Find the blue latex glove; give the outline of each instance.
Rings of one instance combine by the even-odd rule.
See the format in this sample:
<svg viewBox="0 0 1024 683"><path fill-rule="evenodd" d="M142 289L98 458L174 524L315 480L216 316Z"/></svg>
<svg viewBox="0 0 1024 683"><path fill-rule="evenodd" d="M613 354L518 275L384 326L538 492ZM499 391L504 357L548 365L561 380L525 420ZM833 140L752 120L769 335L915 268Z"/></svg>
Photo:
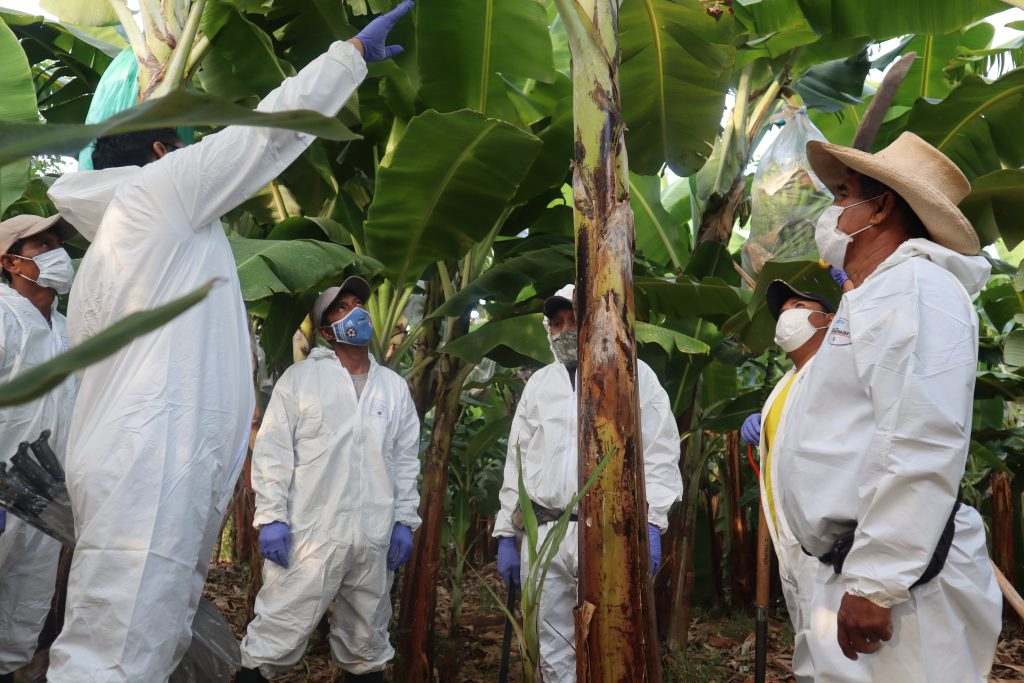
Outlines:
<svg viewBox="0 0 1024 683"><path fill-rule="evenodd" d="M394 9L372 20L356 37L363 45L364 53L364 58L367 63L390 59L404 52L404 48L399 45L386 46L386 41L388 34L401 17L408 13L414 5L413 0L405 0Z"/></svg>
<svg viewBox="0 0 1024 683"><path fill-rule="evenodd" d="M259 549L262 556L284 568L288 568L291 542L291 535L289 527L285 522L276 521L261 527L259 535Z"/></svg>
<svg viewBox="0 0 1024 683"><path fill-rule="evenodd" d="M521 585L521 557L516 545L515 539L511 537L499 537L497 559L497 569L506 586L511 584Z"/></svg>
<svg viewBox="0 0 1024 683"><path fill-rule="evenodd" d="M6 526L6 510L0 507L0 534L4 533Z"/></svg>
<svg viewBox="0 0 1024 683"><path fill-rule="evenodd" d="M834 266L830 266L830 274L840 288L841 290L843 286L849 279L846 273L841 269Z"/></svg>
<svg viewBox="0 0 1024 683"><path fill-rule="evenodd" d="M409 561L413 548L413 534L411 529L406 525L399 523L395 523L391 536L390 544L387 557L387 568L392 571L405 564Z"/></svg>
<svg viewBox="0 0 1024 683"><path fill-rule="evenodd" d="M755 413L747 417L740 428L741 438L749 444L756 447L760 446L761 424L762 413Z"/></svg>
<svg viewBox="0 0 1024 683"><path fill-rule="evenodd" d="M661 536L661 531L655 526L649 523L648 527L649 537L651 572L652 576L656 574L661 564L662 559Z"/></svg>

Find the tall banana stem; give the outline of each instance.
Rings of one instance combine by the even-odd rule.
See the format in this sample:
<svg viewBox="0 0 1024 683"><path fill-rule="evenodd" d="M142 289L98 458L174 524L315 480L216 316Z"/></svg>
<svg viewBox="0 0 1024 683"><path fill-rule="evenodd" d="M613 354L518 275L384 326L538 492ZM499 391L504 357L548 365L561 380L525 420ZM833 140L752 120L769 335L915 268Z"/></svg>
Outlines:
<svg viewBox="0 0 1024 683"><path fill-rule="evenodd" d="M158 97L166 94L182 85L192 49L195 43L203 10L206 4L206 0L195 0L190 8L188 19L177 41L160 81L152 95Z"/></svg>

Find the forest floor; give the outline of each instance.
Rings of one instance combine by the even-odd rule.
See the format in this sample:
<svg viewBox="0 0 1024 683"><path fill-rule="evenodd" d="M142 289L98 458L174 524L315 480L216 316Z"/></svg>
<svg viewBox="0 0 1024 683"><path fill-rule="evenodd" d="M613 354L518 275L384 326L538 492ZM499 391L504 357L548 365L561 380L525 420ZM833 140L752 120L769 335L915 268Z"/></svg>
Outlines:
<svg viewBox="0 0 1024 683"><path fill-rule="evenodd" d="M438 587L436 655L438 680L447 683L492 683L497 680L503 633L504 621L493 599L483 585L484 580L497 595L504 595L501 583L491 566L479 579L469 572L464 581L463 607L457 633L450 633L446 625L450 620L452 601L449 581L445 578ZM728 615L714 611L698 611L691 625L689 643L685 654L665 654L663 677L665 683L752 683L754 666L754 619L746 615ZM244 634L246 615L246 571L229 564L213 564L205 593L223 612L239 639ZM281 683L341 683L344 676L332 667L328 643L323 634L317 633L311 639L305 656L291 671L274 680ZM1024 630L1018 624L1006 624L989 683L1024 680ZM780 683L791 680L792 631L783 613L770 622L768 681ZM522 682L516 645L513 638L510 681Z"/></svg>

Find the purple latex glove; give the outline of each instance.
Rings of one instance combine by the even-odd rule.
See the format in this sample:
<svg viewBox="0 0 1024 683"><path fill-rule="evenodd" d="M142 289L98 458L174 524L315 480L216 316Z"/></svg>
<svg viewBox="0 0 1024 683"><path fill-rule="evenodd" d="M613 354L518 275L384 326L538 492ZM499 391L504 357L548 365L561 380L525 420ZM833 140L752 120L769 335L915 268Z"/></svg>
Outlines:
<svg viewBox="0 0 1024 683"><path fill-rule="evenodd" d="M651 572L652 576L656 574L661 564L662 559L661 536L661 531L655 526L649 523L648 528L649 536L650 556Z"/></svg>
<svg viewBox="0 0 1024 683"><path fill-rule="evenodd" d="M521 557L516 545L515 539L511 537L501 537L498 542L497 565L498 571L506 586L511 584L520 585L521 581L520 571L521 569Z"/></svg>
<svg viewBox="0 0 1024 683"><path fill-rule="evenodd" d="M261 527L259 535L259 549L262 556L284 568L288 568L291 542L291 535L289 527L285 522L276 521Z"/></svg>
<svg viewBox="0 0 1024 683"><path fill-rule="evenodd" d="M841 290L845 283L850 279L845 272L841 269L834 266L830 266L830 274L840 288Z"/></svg>
<svg viewBox="0 0 1024 683"><path fill-rule="evenodd" d="M399 45L393 45L389 46L385 44L388 34L401 17L408 13L414 5L413 0L405 0L394 9L374 19L355 36L363 44L364 58L367 63L381 61L392 58L403 53L405 49Z"/></svg>
<svg viewBox="0 0 1024 683"><path fill-rule="evenodd" d="M0 507L0 534L4 533L6 526L6 510Z"/></svg>
<svg viewBox="0 0 1024 683"><path fill-rule="evenodd" d="M405 564L409 561L413 548L413 531L407 526L400 523L395 523L391 536L390 544L387 557L387 568L392 571Z"/></svg>
<svg viewBox="0 0 1024 683"><path fill-rule="evenodd" d="M761 426L762 413L755 413L747 417L740 428L741 438L749 444L756 447L760 446Z"/></svg>

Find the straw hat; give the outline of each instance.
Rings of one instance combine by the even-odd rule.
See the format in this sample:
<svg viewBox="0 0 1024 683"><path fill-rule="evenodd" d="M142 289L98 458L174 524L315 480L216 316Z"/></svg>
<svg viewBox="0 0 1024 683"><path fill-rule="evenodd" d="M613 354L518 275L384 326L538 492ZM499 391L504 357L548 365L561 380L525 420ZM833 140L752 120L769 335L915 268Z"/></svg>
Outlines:
<svg viewBox="0 0 1024 683"><path fill-rule="evenodd" d="M875 154L819 141L812 141L807 144L808 159L815 174L833 193L837 193L837 187L844 182L850 170L866 175L888 186L906 201L923 223L932 241L962 254L975 255L980 249L979 236L957 205L969 194L971 187L969 181L954 163L940 151L913 133L905 132L887 147Z"/></svg>

